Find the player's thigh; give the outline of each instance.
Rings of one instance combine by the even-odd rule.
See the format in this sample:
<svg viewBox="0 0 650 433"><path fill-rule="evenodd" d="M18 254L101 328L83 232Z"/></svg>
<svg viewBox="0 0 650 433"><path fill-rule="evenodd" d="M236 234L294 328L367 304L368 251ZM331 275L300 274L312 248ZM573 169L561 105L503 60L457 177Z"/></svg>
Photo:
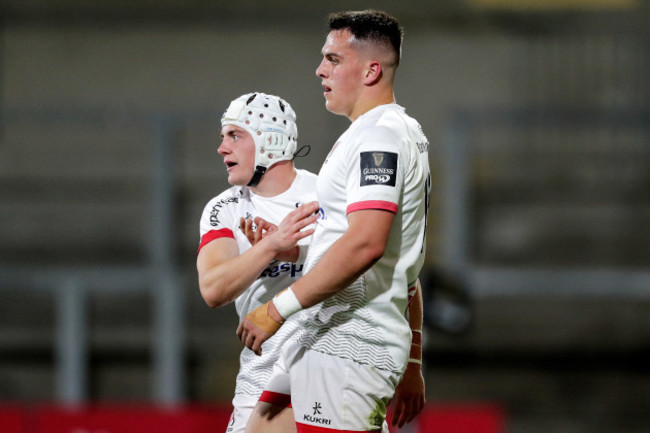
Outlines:
<svg viewBox="0 0 650 433"><path fill-rule="evenodd" d="M291 408L290 379L287 367L287 359L291 360L300 349L296 344L289 341L285 345L278 360L276 362L264 390L251 413L249 419L245 432L250 433L282 433L286 432L291 433L296 431L296 427L292 409Z"/></svg>
<svg viewBox="0 0 650 433"><path fill-rule="evenodd" d="M252 412L245 429L245 433L296 433L296 426L293 412L291 407L274 405L270 403L259 401Z"/></svg>

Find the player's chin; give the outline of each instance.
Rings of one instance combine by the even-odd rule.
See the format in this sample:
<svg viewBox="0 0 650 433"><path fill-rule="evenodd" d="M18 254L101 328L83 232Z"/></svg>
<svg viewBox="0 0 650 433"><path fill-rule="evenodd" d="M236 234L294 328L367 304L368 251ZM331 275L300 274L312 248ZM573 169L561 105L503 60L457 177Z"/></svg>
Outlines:
<svg viewBox="0 0 650 433"><path fill-rule="evenodd" d="M244 176L241 175L236 173L229 173L228 178L228 182L230 185L237 186L244 186L248 184L250 180L245 180Z"/></svg>
<svg viewBox="0 0 650 433"><path fill-rule="evenodd" d="M332 101L328 99L326 99L325 108L330 112L338 115L342 114L340 109L338 109L336 104Z"/></svg>

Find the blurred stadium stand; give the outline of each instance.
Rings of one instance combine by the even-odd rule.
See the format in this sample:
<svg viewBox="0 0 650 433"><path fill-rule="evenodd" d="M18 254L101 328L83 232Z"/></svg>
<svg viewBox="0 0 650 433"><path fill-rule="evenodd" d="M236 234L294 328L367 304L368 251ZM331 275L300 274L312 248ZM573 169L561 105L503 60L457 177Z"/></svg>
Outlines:
<svg viewBox="0 0 650 433"><path fill-rule="evenodd" d="M348 123L324 111L315 71L325 31L324 18L332 10L369 7L369 2L354 1L299 5L295 2L110 2L89 4L72 0L22 2L5 0L0 7L0 400L16 426L25 408L40 404L139 404L170 407L188 404L227 404L233 391L239 348L234 307L210 311L199 297L194 266L199 217L204 204L227 186L217 150L220 113L231 99L252 89L280 94L297 110L301 142L312 144L312 153L297 164L316 172L326 152ZM430 140L435 183L428 235L429 258L425 272L427 398L432 408L465 403L495 405L505 417L508 433L649 432L650 418L650 127L650 5L645 1L525 1L532 9L514 8L512 1L428 1L374 2L402 19L407 31L396 97L421 123Z"/></svg>

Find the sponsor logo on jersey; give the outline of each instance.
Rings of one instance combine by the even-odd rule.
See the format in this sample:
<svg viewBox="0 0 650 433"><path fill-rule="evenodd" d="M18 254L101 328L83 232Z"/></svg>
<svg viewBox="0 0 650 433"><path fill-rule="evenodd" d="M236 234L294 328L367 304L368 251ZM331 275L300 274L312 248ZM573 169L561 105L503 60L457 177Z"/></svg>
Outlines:
<svg viewBox="0 0 650 433"><path fill-rule="evenodd" d="M321 403L315 402L313 409L313 414L303 414L303 420L313 423L324 425L331 425L331 419L324 418L315 416L317 415L321 415L321 411L322 407Z"/></svg>
<svg viewBox="0 0 650 433"><path fill-rule="evenodd" d="M259 277L265 277L274 278L279 276L284 273L290 273L290 275L293 279L297 274L301 274L303 269L303 264L299 264L287 262L282 263L265 269Z"/></svg>
<svg viewBox="0 0 650 433"><path fill-rule="evenodd" d="M360 186L379 185L395 186L396 181L398 154L390 152L361 152L360 157L360 167L361 171L360 182Z"/></svg>
<svg viewBox="0 0 650 433"><path fill-rule="evenodd" d="M235 197L225 198L218 201L214 205L210 213L210 225L215 226L220 224L219 218L219 214L222 208L226 205L232 203L238 203L239 198Z"/></svg>

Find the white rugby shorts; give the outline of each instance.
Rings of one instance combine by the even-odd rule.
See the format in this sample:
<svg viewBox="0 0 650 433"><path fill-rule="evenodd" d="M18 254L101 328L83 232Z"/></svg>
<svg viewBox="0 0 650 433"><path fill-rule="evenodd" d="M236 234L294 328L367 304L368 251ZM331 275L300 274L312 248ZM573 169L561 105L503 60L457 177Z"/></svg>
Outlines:
<svg viewBox="0 0 650 433"><path fill-rule="evenodd" d="M359 432L387 432L386 407L393 395L400 378L398 374L304 348L292 340L288 340L285 344L280 356L274 367L271 377L260 400L285 406L290 396L298 433L326 433L333 430L346 433Z"/></svg>
<svg viewBox="0 0 650 433"><path fill-rule="evenodd" d="M255 395L236 394L232 401L233 407L233 411L226 429L225 433L243 433L249 419L258 400L258 399Z"/></svg>

